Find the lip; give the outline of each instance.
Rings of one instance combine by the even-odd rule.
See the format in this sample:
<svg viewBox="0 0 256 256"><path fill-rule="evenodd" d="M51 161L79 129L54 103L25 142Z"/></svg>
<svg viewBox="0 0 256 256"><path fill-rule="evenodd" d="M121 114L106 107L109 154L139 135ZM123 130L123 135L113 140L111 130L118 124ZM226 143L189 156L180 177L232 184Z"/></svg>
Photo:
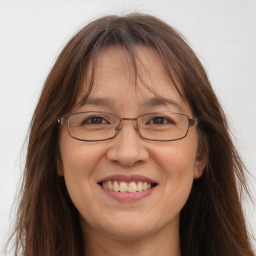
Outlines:
<svg viewBox="0 0 256 256"><path fill-rule="evenodd" d="M102 187L101 187L104 192L110 197L120 202L132 202L137 201L144 198L149 196L154 190L156 187L151 188L151 189L144 191L131 193L127 192L117 192L106 189Z"/></svg>
<svg viewBox="0 0 256 256"><path fill-rule="evenodd" d="M136 182L140 182L138 181L152 183L157 185L158 183L155 181L147 177L140 175L128 175L130 176L124 175L119 175L121 174L117 175L113 175L107 176L97 182L101 188L106 194L108 196L120 202L134 202L144 198L150 196L153 191L155 190L156 186L153 187L147 190L138 192L118 192L107 189L102 187L101 183L109 181L115 181L119 182L123 181L128 183L133 181Z"/></svg>

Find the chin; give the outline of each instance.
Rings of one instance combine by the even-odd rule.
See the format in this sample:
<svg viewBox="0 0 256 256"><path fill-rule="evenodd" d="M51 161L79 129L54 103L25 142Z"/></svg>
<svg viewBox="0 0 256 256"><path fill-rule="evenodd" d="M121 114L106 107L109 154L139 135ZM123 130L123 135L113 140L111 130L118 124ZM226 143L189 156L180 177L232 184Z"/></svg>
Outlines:
<svg viewBox="0 0 256 256"><path fill-rule="evenodd" d="M147 237L153 235L155 231L150 227L141 225L139 226L134 224L130 222L128 222L129 224L122 225L113 227L110 229L106 230L111 237L117 240L123 240L132 241L142 239Z"/></svg>
<svg viewBox="0 0 256 256"><path fill-rule="evenodd" d="M154 218L152 219L153 216L147 216L144 214L143 216L135 214L127 213L125 214L118 214L109 219L104 218L104 223L101 223L101 228L103 228L104 232L114 239L118 240L122 240L133 241L153 236L163 230L171 223L178 223L180 218L176 217L174 221L168 220Z"/></svg>

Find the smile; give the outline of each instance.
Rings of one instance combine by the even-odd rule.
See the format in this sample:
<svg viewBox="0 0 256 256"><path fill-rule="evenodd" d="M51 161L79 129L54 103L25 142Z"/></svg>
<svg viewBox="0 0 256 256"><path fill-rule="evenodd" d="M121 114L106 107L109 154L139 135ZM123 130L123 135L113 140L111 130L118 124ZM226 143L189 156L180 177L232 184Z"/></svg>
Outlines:
<svg viewBox="0 0 256 256"><path fill-rule="evenodd" d="M101 187L106 194L116 200L123 202L127 202L136 201L146 197L150 195L158 184L157 182L150 179L144 176L138 175L132 175L128 176L124 175L112 175L102 179L97 182Z"/></svg>
<svg viewBox="0 0 256 256"><path fill-rule="evenodd" d="M153 184L152 184L148 182L143 182L141 181L137 182L133 181L128 183L129 182L121 181L105 181L107 182L102 182L102 184L103 188L108 189L112 191L119 192L125 192L134 193L138 192L145 191L151 188Z"/></svg>

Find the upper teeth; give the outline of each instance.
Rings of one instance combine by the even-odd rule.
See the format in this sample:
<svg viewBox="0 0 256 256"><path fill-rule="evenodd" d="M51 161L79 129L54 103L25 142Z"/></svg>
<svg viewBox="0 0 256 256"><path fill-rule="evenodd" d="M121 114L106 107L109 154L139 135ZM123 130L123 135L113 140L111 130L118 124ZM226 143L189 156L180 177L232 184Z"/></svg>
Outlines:
<svg viewBox="0 0 256 256"><path fill-rule="evenodd" d="M123 181L120 182L116 181L105 181L107 182L103 182L103 187L108 189L112 191L121 192L137 192L144 191L151 188L151 183L145 182L137 182L137 183L134 181L128 183Z"/></svg>

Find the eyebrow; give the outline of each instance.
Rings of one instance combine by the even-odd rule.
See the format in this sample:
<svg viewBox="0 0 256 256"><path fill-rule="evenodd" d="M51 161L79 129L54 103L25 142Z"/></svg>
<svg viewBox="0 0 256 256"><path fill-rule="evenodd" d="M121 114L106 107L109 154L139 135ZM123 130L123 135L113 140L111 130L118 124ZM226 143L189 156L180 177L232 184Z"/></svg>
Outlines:
<svg viewBox="0 0 256 256"><path fill-rule="evenodd" d="M163 106L172 105L178 109L179 111L183 111L183 109L179 103L174 100L170 98L160 97L154 97L146 99L142 104L140 104L142 108L152 107L159 106ZM83 105L93 105L108 108L113 108L114 104L114 103L111 99L105 98L88 98Z"/></svg>
<svg viewBox="0 0 256 256"><path fill-rule="evenodd" d="M109 108L113 106L114 105L112 101L110 99L106 98L88 98L83 105L95 105L105 107L109 107Z"/></svg>
<svg viewBox="0 0 256 256"><path fill-rule="evenodd" d="M147 99L142 103L142 107L146 107L163 106L172 105L176 107L179 111L183 111L183 109L179 103L174 100L170 98L160 97L154 97L152 98Z"/></svg>

